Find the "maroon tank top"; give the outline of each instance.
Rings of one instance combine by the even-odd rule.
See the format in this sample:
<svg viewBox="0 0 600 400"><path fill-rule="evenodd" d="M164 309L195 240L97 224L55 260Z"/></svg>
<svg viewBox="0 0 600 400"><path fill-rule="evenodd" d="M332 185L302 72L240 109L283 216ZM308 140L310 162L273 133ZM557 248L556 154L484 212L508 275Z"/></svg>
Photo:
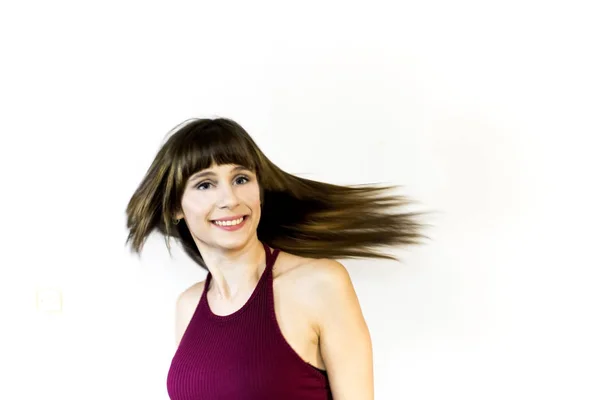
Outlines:
<svg viewBox="0 0 600 400"><path fill-rule="evenodd" d="M207 291L212 275L208 273L202 295L172 360L167 378L167 388L170 400L331 400L332 396L326 372L317 368L306 362L292 349L283 336L277 323L274 306L272 269L279 252L276 248L272 254L264 243L266 255L266 267L249 299L240 309L226 316L220 316L212 312L207 301Z"/></svg>

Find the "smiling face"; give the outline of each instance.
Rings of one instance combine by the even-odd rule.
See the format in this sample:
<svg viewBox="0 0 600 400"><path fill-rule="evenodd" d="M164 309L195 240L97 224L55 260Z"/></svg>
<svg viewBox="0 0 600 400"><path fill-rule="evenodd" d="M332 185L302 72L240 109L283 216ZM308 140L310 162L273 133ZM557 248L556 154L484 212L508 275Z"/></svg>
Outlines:
<svg viewBox="0 0 600 400"><path fill-rule="evenodd" d="M231 250L242 247L250 240L256 237L261 211L260 189L256 174L242 166L229 164L221 165L213 165L209 168L195 173L188 180L183 194L181 206L183 212L178 214L176 218L184 218L187 225L195 241L200 248L205 246Z"/></svg>

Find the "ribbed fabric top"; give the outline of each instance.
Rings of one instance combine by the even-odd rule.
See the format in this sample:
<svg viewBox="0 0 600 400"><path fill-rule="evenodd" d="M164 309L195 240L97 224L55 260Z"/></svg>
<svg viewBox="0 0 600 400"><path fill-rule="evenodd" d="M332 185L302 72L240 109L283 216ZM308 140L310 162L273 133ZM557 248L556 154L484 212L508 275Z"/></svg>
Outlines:
<svg viewBox="0 0 600 400"><path fill-rule="evenodd" d="M207 293L212 276L208 273L200 300L172 360L167 379L167 387L170 400L332 400L326 372L319 369L304 361L286 341L277 323L274 306L272 269L279 252L277 248L271 253L267 246L263 244L266 254L266 267L249 299L240 309L229 315L221 316L213 313L208 304Z"/></svg>

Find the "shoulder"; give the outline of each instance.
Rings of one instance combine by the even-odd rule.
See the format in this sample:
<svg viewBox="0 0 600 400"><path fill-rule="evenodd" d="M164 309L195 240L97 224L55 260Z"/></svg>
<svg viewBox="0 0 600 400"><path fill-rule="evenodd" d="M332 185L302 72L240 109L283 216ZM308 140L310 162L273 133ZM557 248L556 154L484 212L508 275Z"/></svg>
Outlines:
<svg viewBox="0 0 600 400"><path fill-rule="evenodd" d="M310 284L317 293L323 295L330 292L332 289L339 290L351 283L350 276L345 266L336 260L323 258L325 259L309 259L298 267L306 277Z"/></svg>
<svg viewBox="0 0 600 400"><path fill-rule="evenodd" d="M314 324L318 332L320 353L326 367L332 391L334 398L372 399L373 384L372 345L369 331L347 269L340 263L334 260L314 260L307 268L310 268L314 287L314 300L317 312Z"/></svg>
<svg viewBox="0 0 600 400"><path fill-rule="evenodd" d="M354 288L348 271L344 265L337 261L332 259L316 259L306 264L304 267L311 283L316 300L321 307L330 306L340 301L341 298L346 297L350 294L354 296Z"/></svg>
<svg viewBox="0 0 600 400"><path fill-rule="evenodd" d="M205 284L205 280L195 283L180 293L178 297L178 301L181 300L185 300L195 296L202 293Z"/></svg>
<svg viewBox="0 0 600 400"><path fill-rule="evenodd" d="M346 273L346 268L339 262L333 259L323 258L310 258L296 255L282 251L281 250L276 263L276 273L281 275L289 273L304 274L314 277L325 277L333 275Z"/></svg>
<svg viewBox="0 0 600 400"><path fill-rule="evenodd" d="M310 304L314 318L313 323L317 328L320 336L329 332L329 338L338 334L343 334L341 327L349 330L356 326L363 326L365 323L358 297L348 271L340 262L330 259L318 259L307 263L302 267L305 271L310 292Z"/></svg>
<svg viewBox="0 0 600 400"><path fill-rule="evenodd" d="M350 283L350 277L347 270L344 265L337 261L332 259L322 258L316 259L297 256L287 253L281 252L282 261L276 269L274 278L280 278L283 280L293 280L296 284L301 283L309 286L312 288L325 288L332 285L344 285Z"/></svg>
<svg viewBox="0 0 600 400"><path fill-rule="evenodd" d="M350 278L349 273L344 265L337 261L332 259L317 259L306 265L310 268L316 282L323 284L345 284Z"/></svg>
<svg viewBox="0 0 600 400"><path fill-rule="evenodd" d="M177 347L196 309L204 288L205 281L200 282L196 283L186 289L179 294L176 301L175 314L175 338Z"/></svg>
<svg viewBox="0 0 600 400"><path fill-rule="evenodd" d="M184 309L193 305L195 306L199 300L204 288L205 281L201 281L192 285L184 290L178 295L176 303L177 311L184 311Z"/></svg>
<svg viewBox="0 0 600 400"><path fill-rule="evenodd" d="M284 266L280 272L282 284L286 286L286 293L298 292L304 299L310 299L310 305L317 311L321 310L337 303L346 298L355 296L353 285L348 271L345 266L336 260L323 258L319 259L315 259L293 256L293 261Z"/></svg>

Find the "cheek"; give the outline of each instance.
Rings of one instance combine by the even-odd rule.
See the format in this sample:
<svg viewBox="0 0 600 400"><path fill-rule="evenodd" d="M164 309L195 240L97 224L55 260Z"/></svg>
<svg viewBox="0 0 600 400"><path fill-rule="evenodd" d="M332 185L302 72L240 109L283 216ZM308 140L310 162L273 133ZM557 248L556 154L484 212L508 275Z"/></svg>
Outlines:
<svg viewBox="0 0 600 400"><path fill-rule="evenodd" d="M185 214L189 219L195 220L201 218L205 217L210 211L210 207L207 205L211 204L205 193L190 193L182 198L182 207Z"/></svg>
<svg viewBox="0 0 600 400"><path fill-rule="evenodd" d="M261 199L260 198L260 191L258 185L251 185L253 186L248 186L243 189L240 193L240 199L242 199L244 203L254 209L256 208L260 208Z"/></svg>

